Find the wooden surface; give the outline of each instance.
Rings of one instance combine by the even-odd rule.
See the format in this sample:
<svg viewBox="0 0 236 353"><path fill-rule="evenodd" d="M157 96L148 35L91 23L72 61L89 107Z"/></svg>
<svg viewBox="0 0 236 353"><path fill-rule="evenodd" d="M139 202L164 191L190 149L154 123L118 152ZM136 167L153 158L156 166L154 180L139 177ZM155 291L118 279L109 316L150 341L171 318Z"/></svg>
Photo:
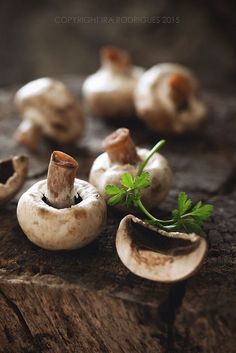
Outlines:
<svg viewBox="0 0 236 353"><path fill-rule="evenodd" d="M176 352L180 353L220 352L231 353L235 352L236 306L235 260L236 256L236 161L235 157L236 137L236 103L229 97L218 97L212 94L204 94L210 109L209 121L203 129L191 136L178 138L169 138L162 152L169 160L174 172L174 182L169 196L156 212L165 217L176 203L176 197L179 191L184 190L196 201L200 199L215 204L215 215L207 222L204 230L209 246L208 254L199 273L190 279L173 285L160 284L139 278L132 274L121 264L115 250L114 241L116 230L122 215L110 209L106 228L99 238L85 248L71 252L58 252L54 253L43 250L30 243L19 228L16 217L16 204L20 194L0 212L0 353L52 352L123 353L130 352L151 353ZM101 139L116 127L103 124L96 120L88 119L88 127L86 135L77 146L64 146L63 150L73 155L80 163L79 177L86 179L94 157L101 152ZM0 158L27 152L24 148L17 145L11 137L20 121L13 109L12 101L14 90L1 90L0 95ZM59 147L44 139L37 154L30 156L30 167L29 176L22 192L39 179L45 178L50 154L52 150ZM144 146L152 146L160 136L153 136L139 122L128 123L137 144ZM80 80L74 78L67 81L73 91L79 94Z"/></svg>

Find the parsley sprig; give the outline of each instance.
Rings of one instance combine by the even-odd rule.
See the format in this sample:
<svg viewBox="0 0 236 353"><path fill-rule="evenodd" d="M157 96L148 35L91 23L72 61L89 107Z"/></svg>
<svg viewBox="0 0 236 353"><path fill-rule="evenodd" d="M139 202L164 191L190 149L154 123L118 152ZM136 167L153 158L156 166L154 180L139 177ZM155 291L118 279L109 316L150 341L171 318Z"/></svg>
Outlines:
<svg viewBox="0 0 236 353"><path fill-rule="evenodd" d="M146 209L141 200L141 191L151 185L150 174L146 171L144 171L145 167L154 154L162 147L166 140L161 140L153 147L148 156L140 165L136 175L134 176L127 172L122 175L120 181L121 186L107 185L105 190L106 194L110 196L108 203L110 205L121 205L127 207L135 207L142 211L146 217L146 221L159 228L168 231L184 231L188 233L194 232L197 233L201 232L204 222L213 214L213 206L209 204L203 205L201 201L193 205L191 199L187 196L185 192L180 192L178 196L178 202L177 207L172 212L172 218L167 220L162 220L155 217Z"/></svg>

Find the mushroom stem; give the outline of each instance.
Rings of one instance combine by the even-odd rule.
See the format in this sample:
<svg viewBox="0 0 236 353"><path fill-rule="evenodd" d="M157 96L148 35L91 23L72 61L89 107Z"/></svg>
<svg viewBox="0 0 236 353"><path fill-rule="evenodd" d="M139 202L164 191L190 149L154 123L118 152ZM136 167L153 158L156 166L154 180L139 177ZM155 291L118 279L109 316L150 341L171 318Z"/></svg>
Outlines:
<svg viewBox="0 0 236 353"><path fill-rule="evenodd" d="M38 145L38 144L42 137L42 131L40 127L29 120L24 120L19 126L15 134L15 139L20 143L24 145L28 148L32 150L35 150Z"/></svg>
<svg viewBox="0 0 236 353"><path fill-rule="evenodd" d="M186 102L187 102L188 97L191 90L191 86L188 78L184 76L181 74L175 73L177 74L172 74L169 80L170 92L171 97L177 105L180 105Z"/></svg>
<svg viewBox="0 0 236 353"><path fill-rule="evenodd" d="M126 164L132 164L136 163L139 159L138 155L137 154L135 145L131 137L128 129L124 128L120 128L105 138L103 145L105 149L108 154L111 163Z"/></svg>
<svg viewBox="0 0 236 353"><path fill-rule="evenodd" d="M107 66L108 66L112 69L118 70L119 71L123 71L127 69L130 65L130 57L127 51L124 50L119 48L107 46L108 47L103 47L100 52L101 61L102 65Z"/></svg>
<svg viewBox="0 0 236 353"><path fill-rule="evenodd" d="M76 160L70 156L62 152L58 151L54 151L51 156L50 162L48 170L47 183L47 192L46 197L51 206L59 209L64 208L70 207L74 202L74 181L78 167L78 164Z"/></svg>

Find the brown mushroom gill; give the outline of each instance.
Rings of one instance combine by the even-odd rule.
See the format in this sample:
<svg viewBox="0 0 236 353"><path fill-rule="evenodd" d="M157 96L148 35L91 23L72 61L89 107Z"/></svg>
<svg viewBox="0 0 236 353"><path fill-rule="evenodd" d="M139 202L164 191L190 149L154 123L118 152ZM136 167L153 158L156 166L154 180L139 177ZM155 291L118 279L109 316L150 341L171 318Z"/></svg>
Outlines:
<svg viewBox="0 0 236 353"><path fill-rule="evenodd" d="M12 159L10 159L0 162L0 182L1 184L5 184L8 180L15 172L15 171Z"/></svg>
<svg viewBox="0 0 236 353"><path fill-rule="evenodd" d="M161 235L149 228L142 225L131 220L132 223L129 228L130 230L130 235L132 239L132 245L135 246L137 251L141 251L150 250L154 252L161 253L166 255L177 256L175 255L187 254L198 246L199 241L192 242L187 239L175 238Z"/></svg>

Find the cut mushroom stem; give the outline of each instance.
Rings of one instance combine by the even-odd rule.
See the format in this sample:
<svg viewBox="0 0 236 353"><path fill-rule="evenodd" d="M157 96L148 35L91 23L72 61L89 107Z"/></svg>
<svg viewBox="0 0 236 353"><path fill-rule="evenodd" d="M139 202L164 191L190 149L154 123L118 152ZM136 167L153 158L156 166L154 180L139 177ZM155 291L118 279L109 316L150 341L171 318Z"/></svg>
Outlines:
<svg viewBox="0 0 236 353"><path fill-rule="evenodd" d="M108 155L111 162L111 163L126 164L135 164L139 159L136 149L136 147L131 137L128 129L124 128L120 128L105 138L103 145Z"/></svg>
<svg viewBox="0 0 236 353"><path fill-rule="evenodd" d="M116 237L116 246L118 254L122 262L130 271L139 276L148 279L161 282L176 282L187 278L194 274L199 269L201 265L207 250L207 244L205 239L194 233L189 234L176 232L166 232L146 223L132 215L128 215L121 220Z"/></svg>
<svg viewBox="0 0 236 353"><path fill-rule="evenodd" d="M50 205L56 208L65 208L69 207L74 204L74 181L78 167L78 163L75 159L68 155L62 152L58 151L54 151L51 156L51 158L48 170L47 183L47 191L46 198Z"/></svg>
<svg viewBox="0 0 236 353"><path fill-rule="evenodd" d="M28 148L32 150L35 150L39 143L42 137L42 130L39 126L35 124L30 120L24 120L19 126L15 134L15 139L20 143L24 145Z"/></svg>
<svg viewBox="0 0 236 353"><path fill-rule="evenodd" d="M100 54L101 60L102 65L107 66L108 66L114 69L121 70L121 71L127 69L130 65L130 57L127 51L124 50L119 48L108 46L101 48Z"/></svg>
<svg viewBox="0 0 236 353"><path fill-rule="evenodd" d="M181 74L177 73L171 75L169 80L170 92L171 97L177 106L181 106L182 105L187 104L187 100L190 92L191 92L191 87L190 80L185 76Z"/></svg>

